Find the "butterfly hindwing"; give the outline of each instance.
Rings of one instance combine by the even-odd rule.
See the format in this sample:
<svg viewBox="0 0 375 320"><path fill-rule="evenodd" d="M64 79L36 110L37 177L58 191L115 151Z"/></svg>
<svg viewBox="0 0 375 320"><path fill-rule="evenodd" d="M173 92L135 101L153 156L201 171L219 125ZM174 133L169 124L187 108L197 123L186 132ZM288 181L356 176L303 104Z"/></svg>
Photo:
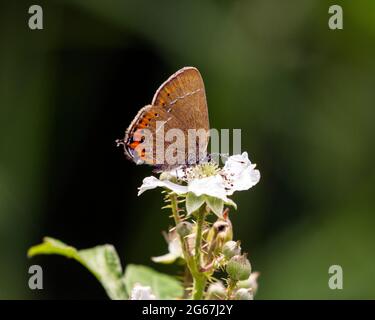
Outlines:
<svg viewBox="0 0 375 320"><path fill-rule="evenodd" d="M186 67L173 74L168 80L164 82L156 92L152 101L152 104L144 107L140 110L126 132L124 143L126 155L137 163L141 160L148 164L156 166L163 167L165 159L165 152L171 144L176 142L165 140L164 134L171 129L178 129L183 132L185 143L185 147L181 146L180 156L183 151L186 164L193 157L189 153L188 136L189 129L203 129L206 134L200 135L200 139L196 143L198 147L206 153L208 142L208 133L209 127L207 106L204 85L202 78L198 70L192 67ZM146 150L141 147L145 144L143 135L146 132L152 135L150 147ZM195 162L199 160L201 155L194 155ZM157 145L160 148L156 150Z"/></svg>

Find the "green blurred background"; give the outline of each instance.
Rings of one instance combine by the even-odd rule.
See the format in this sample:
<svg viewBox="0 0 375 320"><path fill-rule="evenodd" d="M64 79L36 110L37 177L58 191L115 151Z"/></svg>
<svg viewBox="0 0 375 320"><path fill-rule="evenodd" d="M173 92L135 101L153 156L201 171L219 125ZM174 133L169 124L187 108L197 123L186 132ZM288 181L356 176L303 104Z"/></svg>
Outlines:
<svg viewBox="0 0 375 320"><path fill-rule="evenodd" d="M143 263L165 272L172 270L152 263L148 257L163 254L167 248L160 232L170 224L166 212L160 210L162 203L159 191L151 191L137 198L137 188L152 169L127 162L115 144L139 108L151 101L153 93L168 76L183 66L196 66L201 71L206 85L211 128L242 128L242 147L258 165L262 175L260 183L254 189L234 195L240 210L231 213L236 239L240 239L255 269L261 272L258 299L322 299L375 298L374 134L375 98L375 2L371 0L348 1L284 0L196 1L94 0L34 1L1 1L0 10L0 298L7 299L99 299L107 297L93 276L76 263L54 255L27 260L26 253L28 247L41 241L44 235L54 236L81 249L106 242L115 244L123 263ZM44 272L44 290L36 292L28 288L28 267L36 263L42 265ZM342 4L344 12L344 30L331 31L328 27L328 7L333 4ZM40 4L44 11L44 29L32 31L28 28L28 9L31 4ZM334 264L342 265L344 273L344 290L328 289L328 267Z"/></svg>

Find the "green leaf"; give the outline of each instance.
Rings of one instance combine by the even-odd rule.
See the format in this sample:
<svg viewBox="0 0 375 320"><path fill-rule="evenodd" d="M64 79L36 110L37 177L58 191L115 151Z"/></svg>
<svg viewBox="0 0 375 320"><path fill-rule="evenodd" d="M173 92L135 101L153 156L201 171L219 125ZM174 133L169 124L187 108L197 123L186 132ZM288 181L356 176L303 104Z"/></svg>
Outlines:
<svg viewBox="0 0 375 320"><path fill-rule="evenodd" d="M186 207L187 213L188 215L194 212L200 208L205 201L205 196L196 196L194 193L190 192L188 192L186 198Z"/></svg>
<svg viewBox="0 0 375 320"><path fill-rule="evenodd" d="M158 299L172 299L181 298L183 294L183 288L180 282L176 279L168 275L160 273L148 267L140 265L129 264L126 268L124 279L127 291L131 292L136 283L138 284L151 287L152 292L156 297Z"/></svg>
<svg viewBox="0 0 375 320"><path fill-rule="evenodd" d="M207 196L205 196L207 205L218 217L222 217L222 215L224 207L224 201L218 198Z"/></svg>
<svg viewBox="0 0 375 320"><path fill-rule="evenodd" d="M101 283L111 299L127 299L128 297L122 275L122 269L120 261L115 248L111 245L103 245L88 249L78 250L73 247L69 246L62 242L53 238L45 237L43 243L32 247L28 251L28 256L31 257L42 254L56 254L64 256L68 258L73 258L87 268Z"/></svg>

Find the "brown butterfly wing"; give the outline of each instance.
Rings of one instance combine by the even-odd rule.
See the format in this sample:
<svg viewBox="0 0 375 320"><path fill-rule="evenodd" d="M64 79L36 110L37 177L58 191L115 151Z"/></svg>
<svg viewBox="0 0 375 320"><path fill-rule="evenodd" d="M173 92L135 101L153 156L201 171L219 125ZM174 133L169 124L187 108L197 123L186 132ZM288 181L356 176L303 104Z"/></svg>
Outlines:
<svg viewBox="0 0 375 320"><path fill-rule="evenodd" d="M186 67L181 69L174 74L158 88L152 100L152 105L162 107L172 114L181 118L186 125L184 129L198 129L202 128L209 131L209 126L208 111L205 90L204 83L200 73L195 67Z"/></svg>
<svg viewBox="0 0 375 320"><path fill-rule="evenodd" d="M206 151L208 143L208 133L209 128L208 113L206 98L203 80L198 70L192 67L187 67L180 70L174 74L160 86L153 97L152 104L141 109L127 130L124 141L125 153L131 159L137 158L142 160L151 165L155 165L160 164L160 155L156 151L156 146L162 144L165 151L173 142L161 140L161 136L156 134L158 130L157 125L158 121L165 121L164 130L165 134L169 129L178 128L184 132L186 144L185 147L186 152L185 159L189 159L187 140L189 129L204 129L207 133L204 137L203 141L199 140L202 150ZM153 134L153 150L146 152L140 148L140 138L144 128Z"/></svg>
<svg viewBox="0 0 375 320"><path fill-rule="evenodd" d="M187 140L187 133L189 129L204 129L207 133L203 140L204 141L197 141L200 145L200 150L204 150L206 153L209 136L209 125L208 110L204 84L203 80L199 71L193 67L186 67L181 69L174 74L166 81L162 84L155 94L152 101L152 105L162 107L169 113L180 120L181 125L179 128L184 131ZM173 122L166 125L166 130L172 127ZM189 159L192 155L186 154L186 159ZM198 161L203 155L197 155ZM186 152L188 152L189 145L186 145Z"/></svg>
<svg viewBox="0 0 375 320"><path fill-rule="evenodd" d="M125 154L128 158L137 162L138 159L143 161L147 164L152 165L160 165L164 163L164 154L157 153L156 146L163 145L161 150L166 149L171 142L166 142L162 133L167 131L166 125L163 126L163 131L158 134L160 123L168 123L170 127L178 128L182 125L179 119L169 114L163 107L148 105L141 109L127 130L123 141L125 149ZM147 133L152 134L150 140L142 140L143 137L147 137ZM147 144L147 141L151 141L151 145ZM146 151L142 148L146 145Z"/></svg>

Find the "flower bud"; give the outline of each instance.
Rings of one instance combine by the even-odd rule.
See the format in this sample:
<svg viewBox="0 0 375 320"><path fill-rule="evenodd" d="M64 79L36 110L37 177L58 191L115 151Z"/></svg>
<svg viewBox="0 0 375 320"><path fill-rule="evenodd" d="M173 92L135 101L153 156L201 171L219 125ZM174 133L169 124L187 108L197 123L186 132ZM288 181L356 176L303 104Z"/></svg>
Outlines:
<svg viewBox="0 0 375 320"><path fill-rule="evenodd" d="M241 288L237 290L234 295L234 300L253 300L253 295L250 289Z"/></svg>
<svg viewBox="0 0 375 320"><path fill-rule="evenodd" d="M232 240L233 232L231 223L229 219L225 219L219 218L212 226L209 231L206 240L211 250L214 255L218 255L222 252L222 248L225 242Z"/></svg>
<svg viewBox="0 0 375 320"><path fill-rule="evenodd" d="M241 249L239 240L238 242L233 241L229 241L225 243L222 249L222 253L224 254L225 258L229 260L231 258L236 255L240 255L241 253Z"/></svg>
<svg viewBox="0 0 375 320"><path fill-rule="evenodd" d="M233 234L232 225L229 219L225 220L220 219L213 224L212 228L216 234L217 239L222 242L222 244L228 241L232 240Z"/></svg>
<svg viewBox="0 0 375 320"><path fill-rule="evenodd" d="M237 281L244 280L248 279L251 273L251 265L249 261L246 257L246 255L234 255L228 262L226 266L226 271L231 279Z"/></svg>
<svg viewBox="0 0 375 320"><path fill-rule="evenodd" d="M216 281L218 282L211 283L208 288L207 291L207 299L210 300L221 300L225 299L226 295L226 290L224 286L221 281Z"/></svg>
<svg viewBox="0 0 375 320"><path fill-rule="evenodd" d="M192 224L186 221L184 221L177 224L176 229L177 232L180 236L185 237L191 234L193 228Z"/></svg>
<svg viewBox="0 0 375 320"><path fill-rule="evenodd" d="M241 288L251 289L253 294L255 295L257 291L258 287L258 284L257 279L259 276L259 272L252 272L248 279L241 281L238 282L237 285L240 289Z"/></svg>

